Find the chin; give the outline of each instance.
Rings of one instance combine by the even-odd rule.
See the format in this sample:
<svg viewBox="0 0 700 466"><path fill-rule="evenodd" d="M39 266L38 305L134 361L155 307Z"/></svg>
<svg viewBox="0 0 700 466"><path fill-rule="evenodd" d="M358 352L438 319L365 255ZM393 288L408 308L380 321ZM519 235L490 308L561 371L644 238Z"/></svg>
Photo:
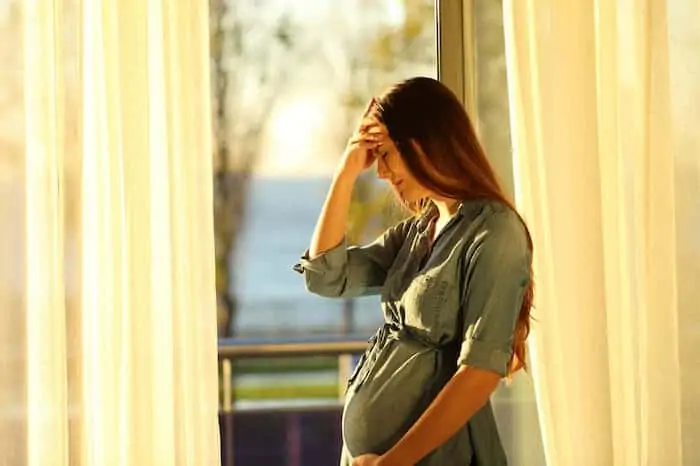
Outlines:
<svg viewBox="0 0 700 466"><path fill-rule="evenodd" d="M406 205L409 205L418 201L422 199L422 197L420 196L415 195L415 193L406 193L398 190L394 190L394 192L397 197L400 201Z"/></svg>
<svg viewBox="0 0 700 466"><path fill-rule="evenodd" d="M409 184L407 187L406 183L402 183L398 186L390 182L391 189L396 197L405 205L409 205L418 201L422 199L424 196L421 189L419 189Z"/></svg>
<svg viewBox="0 0 700 466"><path fill-rule="evenodd" d="M411 203L419 201L426 196L421 189L413 189L409 188L407 189L403 189L400 194L402 198L406 200L406 202L411 202Z"/></svg>

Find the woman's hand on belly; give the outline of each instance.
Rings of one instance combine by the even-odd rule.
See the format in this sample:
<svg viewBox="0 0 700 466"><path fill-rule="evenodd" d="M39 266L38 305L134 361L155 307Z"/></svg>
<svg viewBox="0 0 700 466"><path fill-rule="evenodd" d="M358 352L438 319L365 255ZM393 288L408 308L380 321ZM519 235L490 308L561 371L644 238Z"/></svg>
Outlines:
<svg viewBox="0 0 700 466"><path fill-rule="evenodd" d="M379 455L371 454L365 454L358 457L353 461L352 466L379 466L381 457Z"/></svg>
<svg viewBox="0 0 700 466"><path fill-rule="evenodd" d="M456 373L433 401L428 408L397 444L379 458L377 463L367 463L382 466L397 466L412 465L416 463L433 450L445 442L462 426L486 403L498 384L501 376L493 372L468 366L460 366Z"/></svg>

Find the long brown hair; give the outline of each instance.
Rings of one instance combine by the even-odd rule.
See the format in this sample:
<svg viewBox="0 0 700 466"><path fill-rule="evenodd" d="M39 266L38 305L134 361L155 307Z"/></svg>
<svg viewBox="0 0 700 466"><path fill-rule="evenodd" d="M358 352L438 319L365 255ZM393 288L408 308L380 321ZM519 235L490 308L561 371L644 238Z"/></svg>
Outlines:
<svg viewBox="0 0 700 466"><path fill-rule="evenodd" d="M498 201L508 206L517 214L524 226L530 251L533 245L529 230L524 220L503 190L476 135L472 124L462 104L450 89L435 79L423 77L407 79L392 87L376 101L373 113L386 127L408 169L421 185L437 195L452 199L484 199ZM532 263L530 263L530 280L524 295L513 335L513 353L509 365L509 376L521 368L527 369L526 356L526 341L529 335L531 322L530 312L533 304L534 290Z"/></svg>

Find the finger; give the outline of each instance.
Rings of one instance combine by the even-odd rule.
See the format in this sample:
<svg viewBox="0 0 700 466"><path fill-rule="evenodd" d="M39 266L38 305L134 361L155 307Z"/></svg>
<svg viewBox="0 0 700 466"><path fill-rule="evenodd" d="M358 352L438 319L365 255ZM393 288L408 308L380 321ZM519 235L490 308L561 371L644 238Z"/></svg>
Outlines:
<svg viewBox="0 0 700 466"><path fill-rule="evenodd" d="M381 121L379 119L376 114L372 114L365 117L364 118L363 123L367 126L371 126L381 128L382 130L387 131L386 125Z"/></svg>
<svg viewBox="0 0 700 466"><path fill-rule="evenodd" d="M388 134L388 130L386 126L381 122L375 119L372 119L373 123L373 125L372 126L382 132Z"/></svg>
<svg viewBox="0 0 700 466"><path fill-rule="evenodd" d="M366 118L361 122L360 127L360 131L364 131L368 130L372 128L379 128L379 127L375 121L367 118Z"/></svg>
<svg viewBox="0 0 700 466"><path fill-rule="evenodd" d="M362 137L367 140L377 142L383 145L388 145L391 143L391 139L388 135L381 133L362 133Z"/></svg>
<svg viewBox="0 0 700 466"><path fill-rule="evenodd" d="M375 124L371 124L360 128L358 132L361 134L376 136L380 136L384 137L388 136L388 132L387 132L379 126Z"/></svg>
<svg viewBox="0 0 700 466"><path fill-rule="evenodd" d="M388 136L387 132L385 131L381 128L377 126L371 126L362 131L363 135L364 134L375 136L379 136L384 137Z"/></svg>
<svg viewBox="0 0 700 466"><path fill-rule="evenodd" d="M373 133L385 134L388 135L388 131L385 125L381 123L374 119L366 119L361 126L360 129L362 131Z"/></svg>
<svg viewBox="0 0 700 466"><path fill-rule="evenodd" d="M381 144L373 141L360 140L351 143L352 149L360 149L368 151L373 153L380 148Z"/></svg>
<svg viewBox="0 0 700 466"><path fill-rule="evenodd" d="M382 141L386 139L382 134L374 133L361 133L360 137L366 140L371 141L379 142Z"/></svg>
<svg viewBox="0 0 700 466"><path fill-rule="evenodd" d="M361 152L366 152L372 157L376 157L378 152L381 147L381 143L370 141L360 140L350 144L350 149L354 152L363 151Z"/></svg>
<svg viewBox="0 0 700 466"><path fill-rule="evenodd" d="M358 130L358 131L363 132L364 132L371 128L372 127L372 123L368 122L367 120L363 120L360 124Z"/></svg>
<svg viewBox="0 0 700 466"><path fill-rule="evenodd" d="M362 132L354 134L350 139L348 143L353 143L361 141L374 142L383 142L386 138L379 134L369 134Z"/></svg>

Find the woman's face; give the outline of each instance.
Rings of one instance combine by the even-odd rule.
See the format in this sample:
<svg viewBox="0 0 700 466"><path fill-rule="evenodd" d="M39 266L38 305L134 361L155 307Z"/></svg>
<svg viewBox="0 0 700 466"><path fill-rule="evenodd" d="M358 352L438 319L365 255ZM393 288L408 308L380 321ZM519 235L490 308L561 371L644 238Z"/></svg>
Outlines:
<svg viewBox="0 0 700 466"><path fill-rule="evenodd" d="M409 171L393 141L387 136L383 140L381 145L375 150L377 166L377 174L379 178L387 181L400 199L407 203L412 203L424 198L430 197L430 192L425 188L413 177Z"/></svg>

